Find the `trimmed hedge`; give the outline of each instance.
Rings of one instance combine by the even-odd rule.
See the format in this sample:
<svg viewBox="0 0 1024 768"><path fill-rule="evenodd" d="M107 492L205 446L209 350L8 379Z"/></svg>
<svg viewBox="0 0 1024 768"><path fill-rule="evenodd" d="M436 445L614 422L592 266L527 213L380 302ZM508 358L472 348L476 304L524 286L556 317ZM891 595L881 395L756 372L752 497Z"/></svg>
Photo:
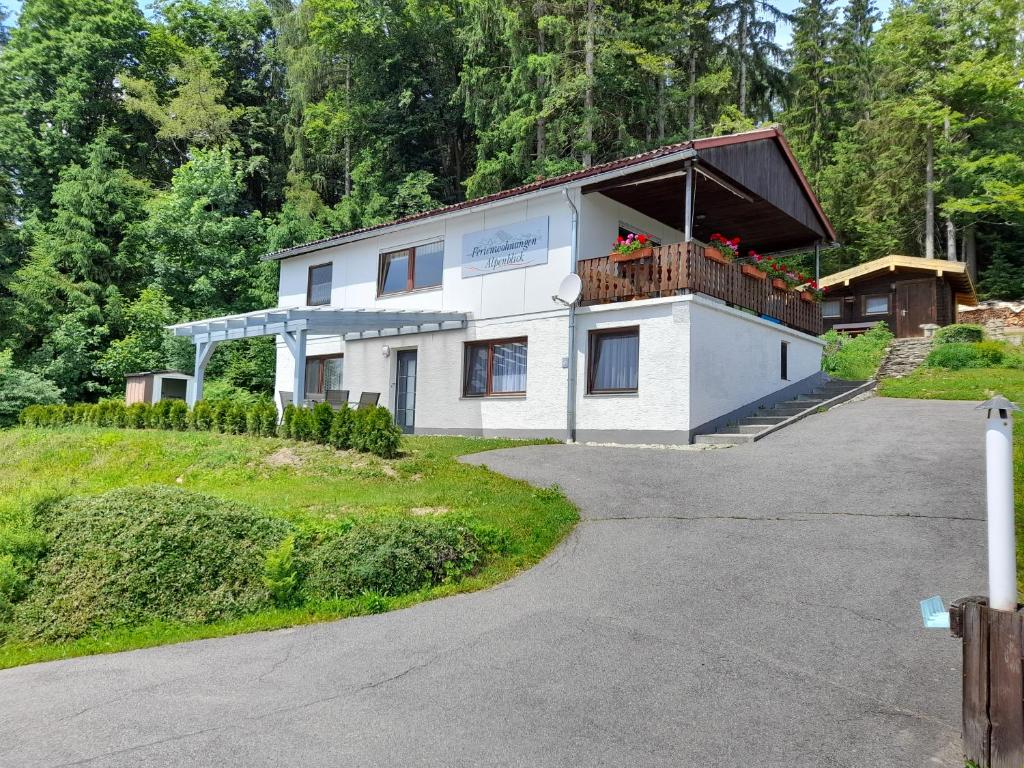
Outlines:
<svg viewBox="0 0 1024 768"><path fill-rule="evenodd" d="M211 403L200 401L190 410L183 401L165 400L152 405L138 402L127 408L120 400L106 400L96 404L58 405L31 405L21 412L20 421L26 427L55 427L77 424L138 429L213 431L229 434L244 434L268 437L277 436L375 454L384 458L393 458L399 454L401 433L387 408L381 406L354 411L346 405L336 412L327 403L321 403L310 409L286 406L279 426L277 408L269 400L247 405L224 401Z"/></svg>
<svg viewBox="0 0 1024 768"><path fill-rule="evenodd" d="M238 504L173 486L149 485L112 490L95 496L50 499L34 505L31 531L43 541L19 548L15 556L0 551L0 643L9 638L32 642L67 641L107 630L131 628L157 621L198 624L250 615L266 609L377 595L378 610L387 609L387 598L447 583L477 571L492 554L510 551L508 533L461 514L427 517L384 515L345 518L331 523L299 524Z"/></svg>
<svg viewBox="0 0 1024 768"><path fill-rule="evenodd" d="M972 343L949 343L937 344L929 353L925 361L927 367L957 370L968 368L986 368L1004 365L1010 355L1006 346L999 342L991 341Z"/></svg>
<svg viewBox="0 0 1024 768"><path fill-rule="evenodd" d="M971 324L954 324L937 329L934 335L934 343L937 345L960 343L973 343L982 342L984 338L984 330L981 325Z"/></svg>

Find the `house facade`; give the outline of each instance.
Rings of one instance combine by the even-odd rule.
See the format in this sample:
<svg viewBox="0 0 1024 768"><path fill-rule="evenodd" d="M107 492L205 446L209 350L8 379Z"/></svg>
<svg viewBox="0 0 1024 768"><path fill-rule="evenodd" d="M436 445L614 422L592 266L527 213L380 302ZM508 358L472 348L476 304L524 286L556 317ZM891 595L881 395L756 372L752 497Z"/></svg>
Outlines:
<svg viewBox="0 0 1024 768"><path fill-rule="evenodd" d="M279 307L256 313L174 326L176 334L192 336L197 346L197 398L201 392L201 373L213 345L233 338L274 333L278 336L277 387L280 402L356 401L370 392L394 413L399 426L409 433L568 438L583 441L685 443L736 416L810 390L822 380L819 307L740 274L739 266L708 260L704 244L714 231L737 237L762 253L809 247L835 236L779 132L767 130L689 142L419 215L269 254L280 263ZM623 263L608 257L613 240L628 233L644 234L656 247Z"/></svg>

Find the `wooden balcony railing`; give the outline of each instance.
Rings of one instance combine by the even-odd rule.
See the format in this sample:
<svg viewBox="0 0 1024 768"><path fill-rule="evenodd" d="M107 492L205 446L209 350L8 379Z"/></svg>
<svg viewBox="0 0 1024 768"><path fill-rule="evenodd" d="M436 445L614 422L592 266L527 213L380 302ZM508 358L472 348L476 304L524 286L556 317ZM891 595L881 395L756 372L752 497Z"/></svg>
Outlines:
<svg viewBox="0 0 1024 768"><path fill-rule="evenodd" d="M609 256L581 260L578 265L578 272L583 284L581 300L583 304L596 304L682 294L687 292L702 293L775 320L795 329L814 335L822 333L821 305L801 300L799 293L791 290L781 291L773 288L770 280L762 280L744 275L738 263L721 264L704 257L704 247L698 243L676 243L654 248L652 256L641 260L617 263L611 261Z"/></svg>

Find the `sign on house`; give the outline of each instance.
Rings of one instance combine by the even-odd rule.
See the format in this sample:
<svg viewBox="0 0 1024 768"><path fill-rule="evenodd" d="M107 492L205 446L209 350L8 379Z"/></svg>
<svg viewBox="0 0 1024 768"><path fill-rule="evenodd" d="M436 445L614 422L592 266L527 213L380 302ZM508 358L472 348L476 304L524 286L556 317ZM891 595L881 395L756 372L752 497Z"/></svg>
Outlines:
<svg viewBox="0 0 1024 768"><path fill-rule="evenodd" d="M494 228L468 233L463 236L462 247L462 274L464 278L544 264L548 262L548 236L549 220L547 216Z"/></svg>

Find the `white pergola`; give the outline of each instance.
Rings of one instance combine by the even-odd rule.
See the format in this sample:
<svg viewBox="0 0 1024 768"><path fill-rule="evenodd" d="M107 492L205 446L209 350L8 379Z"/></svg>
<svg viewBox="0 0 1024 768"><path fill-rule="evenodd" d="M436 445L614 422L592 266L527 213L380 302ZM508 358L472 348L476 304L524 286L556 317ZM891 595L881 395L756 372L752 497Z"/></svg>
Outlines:
<svg viewBox="0 0 1024 768"><path fill-rule="evenodd" d="M302 405L305 391L306 349L307 333L342 335L346 340L424 331L464 328L467 318L465 313L453 312L398 310L348 309L325 307L283 307L206 319L167 326L175 336L190 337L196 349L195 364L195 384L190 393L190 405L201 399L205 369L212 353L218 344L225 341L263 336L281 336L294 358L295 368L292 397L295 405Z"/></svg>

